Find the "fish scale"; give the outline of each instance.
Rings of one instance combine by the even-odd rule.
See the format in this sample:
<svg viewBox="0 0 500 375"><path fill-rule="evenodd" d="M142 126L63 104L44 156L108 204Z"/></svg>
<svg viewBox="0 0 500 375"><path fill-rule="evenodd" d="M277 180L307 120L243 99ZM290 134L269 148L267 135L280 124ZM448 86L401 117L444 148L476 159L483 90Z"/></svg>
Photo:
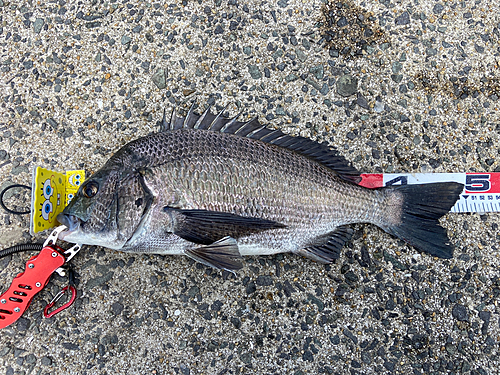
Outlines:
<svg viewBox="0 0 500 375"><path fill-rule="evenodd" d="M68 241L100 245L123 251L168 254L185 254L203 263L217 268L234 269L241 267L239 256L293 252L321 262L330 262L339 257L340 250L353 232L347 225L355 223L372 223L423 251L446 258L452 255L452 247L445 231L437 220L446 213L458 198L463 185L452 183L389 187L371 190L358 185L359 175L338 152L328 146L300 137L293 137L261 125L254 119L248 122L239 122L219 114L215 116L207 111L198 116L191 107L185 119L174 112L168 125L164 118L163 131L135 140L124 146L111 157L104 166L84 183L71 203L58 218L70 229L60 235Z"/></svg>
<svg viewBox="0 0 500 375"><path fill-rule="evenodd" d="M163 144L173 144L176 151L171 156L166 152L159 151L163 159L155 157L148 161L147 147L137 144L137 150L142 150L141 160L145 161L155 177L154 182L145 181L147 185L164 186L166 196L181 194L187 204L181 208L214 209L245 216L245 209L252 206L239 204L238 200L257 199L264 210L260 215L257 209L256 216L287 223L298 222L318 216L322 216L326 222L340 225L356 219L360 210L354 205L348 204L359 198L374 194L370 191L349 200L348 196L364 190L352 185L348 185L336 195L332 188L335 183L343 183L333 172L317 163L304 157L289 157L290 150L274 147L262 148L256 157L250 157L248 150L253 148L241 142L233 142L232 138L239 140L237 136L222 134L224 143L219 137L214 140L219 134L204 130L196 131L184 129L163 134L163 139L155 139ZM342 216L349 221L342 223L337 216L336 201L344 208ZM196 188L205 199L201 202L195 199ZM253 189L249 181L258 181L259 190ZM162 201L166 205L172 205L176 202ZM199 171L205 172L205 178L200 177ZM254 140L242 139L250 143L258 143ZM210 193L214 193L210 200L206 199ZM202 149L200 145L212 145ZM228 152L232 144L234 152Z"/></svg>

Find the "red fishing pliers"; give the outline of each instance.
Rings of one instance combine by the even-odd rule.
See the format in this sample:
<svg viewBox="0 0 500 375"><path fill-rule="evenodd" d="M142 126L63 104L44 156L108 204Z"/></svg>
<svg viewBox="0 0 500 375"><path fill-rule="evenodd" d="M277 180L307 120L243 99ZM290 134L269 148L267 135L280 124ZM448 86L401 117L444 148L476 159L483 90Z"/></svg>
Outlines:
<svg viewBox="0 0 500 375"><path fill-rule="evenodd" d="M8 326L18 320L26 310L30 304L34 296L43 289L54 272L58 272L61 276L65 276L65 270L61 267L71 260L81 247L78 243L66 251L55 244L60 233L67 228L64 226L59 226L53 230L50 236L46 240L40 253L30 258L26 264L26 268L24 272L17 275L8 290L0 296L0 329ZM70 284L61 291L47 306L44 310L44 317L51 317L71 305L76 297L76 290L72 284L72 280L70 280ZM65 292L71 291L71 296L69 302L49 314L48 311Z"/></svg>

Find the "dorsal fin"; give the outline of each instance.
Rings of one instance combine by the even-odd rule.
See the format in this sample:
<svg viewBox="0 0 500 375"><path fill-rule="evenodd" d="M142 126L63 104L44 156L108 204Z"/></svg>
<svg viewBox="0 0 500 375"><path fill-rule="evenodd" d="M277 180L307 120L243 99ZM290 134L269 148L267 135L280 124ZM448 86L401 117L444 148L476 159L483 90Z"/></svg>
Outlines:
<svg viewBox="0 0 500 375"><path fill-rule="evenodd" d="M227 109L228 105L222 109L215 117L210 125L207 129L207 130L216 131L216 132L221 131L228 122L230 122L230 119L224 116L223 114L226 109Z"/></svg>
<svg viewBox="0 0 500 375"><path fill-rule="evenodd" d="M204 126L211 123L211 122L209 119L209 115L211 116L210 110L211 106L210 104L203 113L202 115L198 116L198 118L194 126L194 129L205 129L207 128L202 126Z"/></svg>
<svg viewBox="0 0 500 375"><path fill-rule="evenodd" d="M351 182L358 183L361 181L360 173L334 148L325 143L321 143L299 136L290 136L277 129L271 129L259 123L256 117L246 122L237 121L239 115L231 119L224 116L223 113L227 107L223 108L217 115L213 115L210 111L211 105L200 115L194 112L195 103L193 103L185 117L180 116L174 108L168 125L164 114L161 130L165 131L183 128L201 129L232 134L258 140L281 147L292 150L312 159L333 170L343 179Z"/></svg>
<svg viewBox="0 0 500 375"><path fill-rule="evenodd" d="M193 102L193 103L188 111L188 112L183 122L183 128L193 128L193 127L196 122L197 118L198 117L194 115L195 102Z"/></svg>
<svg viewBox="0 0 500 375"><path fill-rule="evenodd" d="M182 128L184 123L184 117L182 117L178 116L176 111L175 108L172 110L171 117L169 127L170 130L176 130Z"/></svg>

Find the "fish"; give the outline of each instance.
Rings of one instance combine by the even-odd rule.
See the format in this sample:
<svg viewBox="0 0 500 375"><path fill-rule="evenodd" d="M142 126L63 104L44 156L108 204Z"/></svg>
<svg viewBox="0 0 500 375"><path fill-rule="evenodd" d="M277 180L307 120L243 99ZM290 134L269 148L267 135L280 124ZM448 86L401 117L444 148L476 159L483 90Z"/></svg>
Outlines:
<svg viewBox="0 0 500 375"><path fill-rule="evenodd" d="M164 112L160 131L132 141L122 147L96 172L83 183L70 203L56 219L68 228L59 235L62 240L83 245L96 245L125 252L171 255L185 255L205 265L232 272L243 267L242 256L293 253L321 263L331 263L340 257L342 248L352 237L354 224L369 223L404 241L418 250L440 258L452 258L453 248L445 228L440 225L439 219L450 211L463 189L463 185L455 182L392 186L370 189L360 186L360 173L332 146L303 137L289 135L260 123L257 118L242 121L224 116L224 109L216 115L212 113L209 106L200 114L196 112L194 103L184 116L174 109L168 121Z"/></svg>

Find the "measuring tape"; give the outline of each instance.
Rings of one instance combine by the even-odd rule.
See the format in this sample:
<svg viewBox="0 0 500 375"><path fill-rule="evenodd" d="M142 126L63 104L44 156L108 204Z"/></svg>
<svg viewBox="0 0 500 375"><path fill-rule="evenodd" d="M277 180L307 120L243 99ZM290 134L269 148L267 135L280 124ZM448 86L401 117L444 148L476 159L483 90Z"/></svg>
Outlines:
<svg viewBox="0 0 500 375"><path fill-rule="evenodd" d="M477 213L496 212L500 212L500 172L494 172L492 173L416 173L412 174L408 173L390 174L361 174L362 180L359 185L370 188L376 188L385 186L442 182L456 182L464 184L464 190L461 194L459 199L450 211L460 213L470 212Z"/></svg>

